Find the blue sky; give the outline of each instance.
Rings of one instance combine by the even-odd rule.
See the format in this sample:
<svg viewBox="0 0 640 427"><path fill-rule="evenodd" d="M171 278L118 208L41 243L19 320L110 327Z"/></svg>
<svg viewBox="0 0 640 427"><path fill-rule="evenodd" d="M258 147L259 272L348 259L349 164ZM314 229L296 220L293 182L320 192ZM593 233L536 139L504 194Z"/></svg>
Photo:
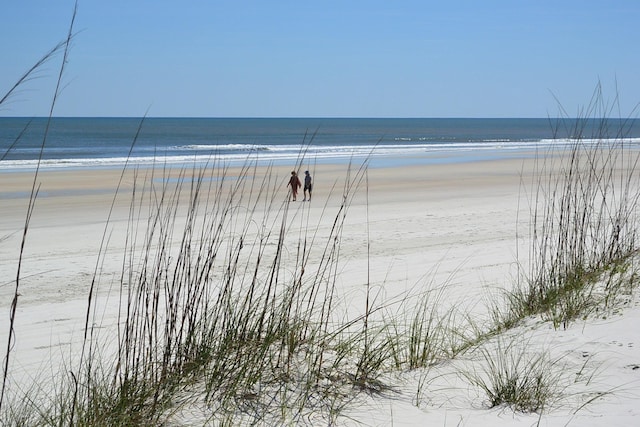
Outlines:
<svg viewBox="0 0 640 427"><path fill-rule="evenodd" d="M79 0L75 35L55 116L143 116L210 117L542 117L559 115L556 98L571 116L587 105L598 82L602 83L606 103L611 104L618 93L621 116L629 116L640 99L639 0L600 1L584 0L361 1L357 0L326 1L166 0ZM0 8L0 97L39 58L66 35L74 3L70 0L5 1ZM61 58L57 57L0 109L0 116L46 116Z"/></svg>

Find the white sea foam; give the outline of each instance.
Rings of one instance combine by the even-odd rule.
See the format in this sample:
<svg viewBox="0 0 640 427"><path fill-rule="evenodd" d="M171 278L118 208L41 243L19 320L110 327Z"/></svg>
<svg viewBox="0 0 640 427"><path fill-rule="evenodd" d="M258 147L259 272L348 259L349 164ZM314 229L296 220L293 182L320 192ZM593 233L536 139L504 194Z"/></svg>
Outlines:
<svg viewBox="0 0 640 427"><path fill-rule="evenodd" d="M176 146L170 147L170 149L179 150L213 151L259 151L269 151L272 147L265 145L243 144L190 144L188 145Z"/></svg>
<svg viewBox="0 0 640 427"><path fill-rule="evenodd" d="M452 162L456 161L456 156L466 158L474 152L481 153L493 152L497 158L503 153L512 153L518 150L522 151L571 146L578 142L585 145L621 143L640 146L640 138L612 139L607 140L597 139L564 139L544 139L533 141L513 141L506 139L487 140L480 142L455 142L405 143L358 145L264 145L242 144L211 145L207 144L189 145L171 147L166 151L172 153L183 152L184 154L145 156L94 158L73 158L30 160L0 160L0 170L30 170L39 166L48 169L71 168L95 168L120 167L126 164L133 165L148 166L161 164L176 165L201 164L225 162L237 164L247 162L272 162L295 161L302 156L318 161L342 160L356 158L409 158L413 160L423 158L428 160L429 156L446 154Z"/></svg>

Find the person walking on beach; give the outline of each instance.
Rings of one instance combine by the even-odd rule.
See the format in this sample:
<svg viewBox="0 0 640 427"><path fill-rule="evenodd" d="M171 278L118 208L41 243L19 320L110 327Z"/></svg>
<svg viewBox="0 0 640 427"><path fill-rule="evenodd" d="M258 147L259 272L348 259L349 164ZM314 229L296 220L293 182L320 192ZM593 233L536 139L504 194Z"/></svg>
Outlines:
<svg viewBox="0 0 640 427"><path fill-rule="evenodd" d="M310 173L309 175L309 171L305 171L304 186L303 190L304 196L303 202L307 200L307 193L308 195L308 200L311 201L312 185L312 179Z"/></svg>
<svg viewBox="0 0 640 427"><path fill-rule="evenodd" d="M301 183L295 171L291 171L291 177L287 185L291 186L292 201L296 201L297 193L299 188L301 187Z"/></svg>

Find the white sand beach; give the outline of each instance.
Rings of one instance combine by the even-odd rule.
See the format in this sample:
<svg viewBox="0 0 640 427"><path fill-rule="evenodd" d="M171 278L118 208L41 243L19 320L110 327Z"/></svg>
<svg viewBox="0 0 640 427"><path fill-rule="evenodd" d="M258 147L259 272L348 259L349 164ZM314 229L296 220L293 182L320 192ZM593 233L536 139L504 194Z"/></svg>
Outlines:
<svg viewBox="0 0 640 427"><path fill-rule="evenodd" d="M340 240L339 273L336 277L337 311L364 313L367 288L379 303L397 301L422 290L442 288L441 308L451 305L481 320L493 301L500 302L500 290L512 290L523 272L528 273L530 212L533 160L527 157L489 161L369 169L353 192ZM29 383L56 375L61 363L70 361L81 346L89 288L95 271L99 272L98 303L94 316L107 331L116 321L117 310L109 301L116 298L128 221L130 196L134 181L145 182L143 170L137 179L127 171L109 217L121 170L41 171L37 179L39 192L28 228L22 260L18 260L33 174L24 172L0 173L2 213L0 224L0 342L4 353L18 264L20 273L14 340L10 361L10 387L28 387ZM632 426L640 424L640 301L635 291L628 305L598 318L579 319L564 330L538 318L527 319L525 324L487 343L488 352L508 343L524 346L531 354L548 354L558 372L558 388L562 394L552 408L544 408L543 414L515 412L507 406L489 408L483 391L467 382L463 373L482 370L483 361L477 354L464 354L426 369L392 373L383 379L392 389L379 395L358 394L338 418L337 425L400 426ZM315 182L312 202L302 202L302 195L288 206L291 261L294 257L295 242L307 231L320 242L328 234L341 202L347 173L346 165L317 165L310 169ZM286 182L290 168L275 167L268 185L279 194L277 206L287 197ZM176 416L175 425L198 425L198 414L187 411ZM260 202L253 215L265 215L269 205ZM262 182L263 167L255 169L256 181ZM233 177L238 171L230 169L227 177ZM247 194L259 190L245 187Z"/></svg>

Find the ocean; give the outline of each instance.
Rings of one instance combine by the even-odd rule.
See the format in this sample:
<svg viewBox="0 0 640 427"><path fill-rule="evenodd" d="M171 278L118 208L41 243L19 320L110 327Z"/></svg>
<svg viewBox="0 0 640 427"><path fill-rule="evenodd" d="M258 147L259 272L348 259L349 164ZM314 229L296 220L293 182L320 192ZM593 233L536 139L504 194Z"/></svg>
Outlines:
<svg viewBox="0 0 640 427"><path fill-rule="evenodd" d="M231 165L250 162L278 164L345 162L368 159L371 167L470 161L515 156L541 149L566 146L578 139L583 143L618 142L640 145L640 120L609 119L605 122L598 120L496 118L492 119L436 118L419 119L331 118L144 118L53 118L46 133L47 118L0 118L0 171L32 170L39 164L43 169L121 167L127 163L131 165L165 164L179 166L222 162Z"/></svg>

